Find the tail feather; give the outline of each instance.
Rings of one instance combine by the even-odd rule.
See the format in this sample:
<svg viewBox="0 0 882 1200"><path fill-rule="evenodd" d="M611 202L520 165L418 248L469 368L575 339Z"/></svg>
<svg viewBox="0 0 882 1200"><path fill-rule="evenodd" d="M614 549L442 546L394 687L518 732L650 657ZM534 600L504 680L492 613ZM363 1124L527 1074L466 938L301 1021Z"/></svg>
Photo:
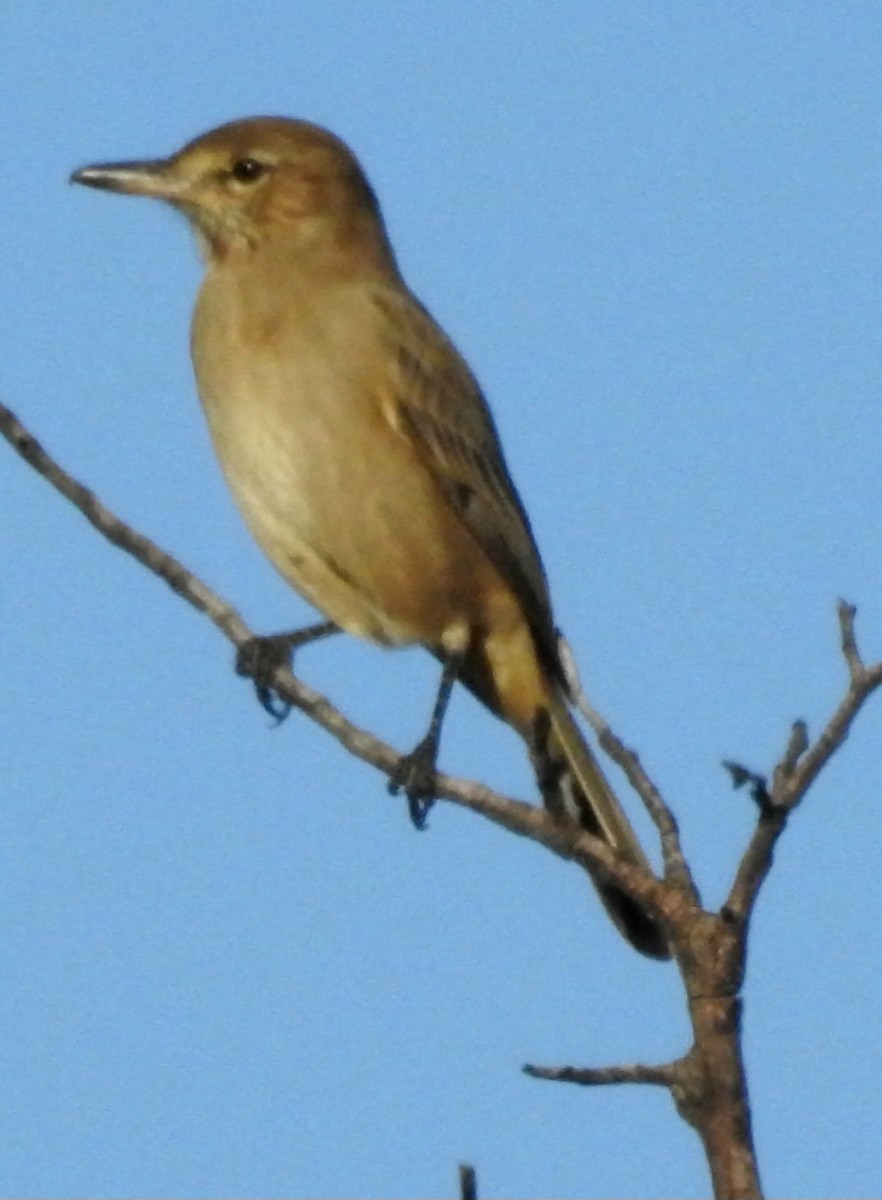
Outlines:
<svg viewBox="0 0 882 1200"><path fill-rule="evenodd" d="M612 847L629 863L651 870L635 834L612 789L574 719L564 688L565 670L550 659L545 666L533 634L524 621L516 621L512 627L499 629L475 643L460 669L460 679L481 702L519 731L529 746L546 807L561 818L568 818ZM667 959L671 955L664 933L638 905L618 888L592 872L592 879L610 916L627 941L650 958Z"/></svg>
<svg viewBox="0 0 882 1200"><path fill-rule="evenodd" d="M548 698L550 728L544 754L546 761L540 769L540 783L548 808L577 821L586 831L599 837L631 864L652 870L631 825L580 730L560 689L552 684ZM670 959L670 949L663 931L635 901L614 885L592 872L592 880L608 913L624 937L641 953L656 959Z"/></svg>

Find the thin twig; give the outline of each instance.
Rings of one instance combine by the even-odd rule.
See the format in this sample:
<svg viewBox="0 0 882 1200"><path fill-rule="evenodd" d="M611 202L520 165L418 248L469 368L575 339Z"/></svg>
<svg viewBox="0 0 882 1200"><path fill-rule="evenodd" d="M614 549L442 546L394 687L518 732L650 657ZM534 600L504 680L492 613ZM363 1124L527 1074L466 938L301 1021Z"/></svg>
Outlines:
<svg viewBox="0 0 882 1200"><path fill-rule="evenodd" d="M683 890L694 904L700 903L697 886L684 856L676 818L642 764L636 752L625 744L613 731L607 722L588 700L576 676L572 676L573 699L577 708L594 731L602 748L623 770L629 782L643 802L659 833L665 869L665 878Z"/></svg>
<svg viewBox="0 0 882 1200"><path fill-rule="evenodd" d="M799 760L809 747L808 727L805 721L797 718L792 724L790 737L785 752L773 773L773 792L779 792L783 782L791 776L796 767Z"/></svg>
<svg viewBox="0 0 882 1200"><path fill-rule="evenodd" d="M477 1200L478 1196L476 1171L472 1165L463 1163L459 1165L460 1200Z"/></svg>
<svg viewBox="0 0 882 1200"><path fill-rule="evenodd" d="M694 885L683 856L676 819L640 762L638 755L621 741L612 731L609 724L591 704L583 687L571 648L566 638L558 632L558 647L572 702L595 733L603 749L625 772L629 781L642 800L656 826L660 836L666 869L670 872L669 877L694 890Z"/></svg>
<svg viewBox="0 0 882 1200"><path fill-rule="evenodd" d="M850 675L853 680L858 677L865 668L857 644L855 630L856 606L840 599L837 606L840 629L840 641L842 652L849 670Z"/></svg>
<svg viewBox="0 0 882 1200"><path fill-rule="evenodd" d="M669 1063L660 1065L632 1064L602 1068L548 1067L527 1064L522 1068L524 1073L534 1078L558 1082L566 1082L586 1086L594 1086L614 1084L649 1084L671 1088L675 1082L678 1063Z"/></svg>
<svg viewBox="0 0 882 1200"><path fill-rule="evenodd" d="M52 458L39 442L21 423L12 411L0 402L0 432L25 461L71 502L104 537L139 561L197 609L202 612L236 645L251 636L239 613L158 545L126 524L99 500L93 491L75 479Z"/></svg>
<svg viewBox="0 0 882 1200"><path fill-rule="evenodd" d="M856 608L840 600L838 607L841 647L849 674L849 685L845 695L814 744L806 746L807 731L803 722L794 723L785 753L773 772L774 783L768 806L761 816L750 842L740 862L732 888L723 909L730 918L746 924L755 905L762 885L771 867L775 845L785 826L790 812L802 801L812 784L831 757L843 744L858 713L871 694L882 685L882 661L870 667L865 666L858 650L854 625Z"/></svg>
<svg viewBox="0 0 882 1200"><path fill-rule="evenodd" d="M746 786L751 797L757 805L761 813L766 813L771 809L772 803L765 776L731 760L724 760L722 766L731 775L733 788L738 789Z"/></svg>

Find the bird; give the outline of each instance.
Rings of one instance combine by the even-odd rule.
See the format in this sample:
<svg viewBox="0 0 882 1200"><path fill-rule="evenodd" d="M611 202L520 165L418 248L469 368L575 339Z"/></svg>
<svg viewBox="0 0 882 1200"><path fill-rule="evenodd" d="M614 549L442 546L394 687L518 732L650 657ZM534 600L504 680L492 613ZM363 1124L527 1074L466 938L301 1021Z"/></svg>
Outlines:
<svg viewBox="0 0 882 1200"><path fill-rule="evenodd" d="M191 325L190 349L199 396L225 479L252 535L285 580L325 617L321 632L337 629L387 647L422 645L442 663L442 677L428 732L399 774L419 826L430 803L440 728L450 690L457 681L523 737L548 811L602 839L626 863L651 870L631 824L574 718L572 690L551 605L548 582L529 520L508 469L494 419L474 374L445 332L410 290L399 269L376 195L356 156L337 135L307 120L262 116L231 121L191 140L170 157L93 164L74 171L71 181L94 188L162 200L186 216L195 234L206 266ZM659 923L620 888L594 870L591 877L615 926L636 949L651 958L669 958L669 943Z"/></svg>

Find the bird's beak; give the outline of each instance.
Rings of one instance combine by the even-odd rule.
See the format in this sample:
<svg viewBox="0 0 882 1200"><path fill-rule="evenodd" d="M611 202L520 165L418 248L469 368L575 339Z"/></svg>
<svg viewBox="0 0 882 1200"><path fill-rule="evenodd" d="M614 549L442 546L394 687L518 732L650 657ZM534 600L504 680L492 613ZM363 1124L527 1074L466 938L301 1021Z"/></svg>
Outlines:
<svg viewBox="0 0 882 1200"><path fill-rule="evenodd" d="M139 161L89 165L74 171L70 177L70 181L99 189L160 199L173 203L182 199L184 190L182 180L175 175L168 160Z"/></svg>

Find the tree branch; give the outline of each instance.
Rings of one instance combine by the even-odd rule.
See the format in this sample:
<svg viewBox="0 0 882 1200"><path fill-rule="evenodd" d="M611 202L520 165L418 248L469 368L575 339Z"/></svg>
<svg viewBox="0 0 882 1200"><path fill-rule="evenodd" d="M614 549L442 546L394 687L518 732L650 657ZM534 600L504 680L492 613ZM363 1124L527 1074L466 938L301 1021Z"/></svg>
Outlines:
<svg viewBox="0 0 882 1200"><path fill-rule="evenodd" d="M741 924L748 922L763 883L772 865L774 848L784 829L790 814L804 798L812 784L831 757L843 744L858 713L875 690L882 686L882 662L866 668L858 650L855 629L856 607L840 600L838 606L841 648L849 676L847 692L813 745L809 743L805 722L794 722L787 748L773 771L773 783L753 835L741 860L731 889L722 911Z"/></svg>
<svg viewBox="0 0 882 1200"><path fill-rule="evenodd" d="M559 1082L566 1082L586 1086L632 1083L656 1085L670 1089L674 1085L677 1063L671 1063L656 1066L641 1064L630 1064L601 1068L577 1068L569 1066L555 1067L544 1067L526 1063L522 1069L524 1073L533 1078Z"/></svg>
<svg viewBox="0 0 882 1200"><path fill-rule="evenodd" d="M736 783L749 783L760 810L755 831L740 862L726 903L718 913L702 910L696 884L684 856L675 817L634 752L621 741L586 700L565 645L562 653L576 703L611 758L621 767L659 830L665 865L664 880L622 861L603 842L537 807L497 793L477 783L437 773L436 795L481 815L500 826L610 879L666 925L686 989L694 1041L686 1056L667 1064L590 1068L525 1066L532 1077L591 1086L616 1083L640 1083L668 1087L682 1116L696 1128L705 1146L717 1198L756 1200L761 1194L751 1135L749 1105L740 1044L740 1003L749 921L787 819L832 756L844 742L857 715L872 693L882 686L882 662L866 667L856 644L854 606L839 601L840 644L849 679L847 692L813 745L802 722L795 722L769 788L764 777L736 764L728 764ZM239 651L254 638L240 614L179 562L107 509L93 492L64 471L7 408L0 404L0 432L26 461L82 512L98 531L165 581L175 592L208 618ZM306 714L356 756L393 778L403 757L389 745L350 722L335 706L280 664L268 675L267 684L282 700ZM473 1177L461 1174L461 1195L472 1194Z"/></svg>
<svg viewBox="0 0 882 1200"><path fill-rule="evenodd" d="M558 643L562 662L574 704L597 736L601 747L624 772L630 784L642 801L659 832L667 880L685 892L694 904L700 904L698 890L683 853L676 818L642 764L636 752L625 745L586 697L569 643L559 634Z"/></svg>
<svg viewBox="0 0 882 1200"><path fill-rule="evenodd" d="M252 643L255 635L238 612L185 566L147 537L132 528L99 500L95 493L65 471L9 409L0 402L0 433L27 462L86 517L97 531L160 578L197 611L204 613L238 651ZM586 867L597 867L628 893L658 909L658 897L652 876L619 860L601 840L581 831L578 826L557 821L542 808L500 794L476 782L437 772L435 782L436 796L473 811L514 834L536 842L558 856ZM403 756L391 746L350 721L329 700L293 674L289 666L280 663L271 674L271 686L281 699L327 730L348 752L392 778L398 773Z"/></svg>
<svg viewBox="0 0 882 1200"><path fill-rule="evenodd" d="M472 1165L463 1163L459 1165L460 1200L478 1200L477 1182L477 1178L475 1169Z"/></svg>

